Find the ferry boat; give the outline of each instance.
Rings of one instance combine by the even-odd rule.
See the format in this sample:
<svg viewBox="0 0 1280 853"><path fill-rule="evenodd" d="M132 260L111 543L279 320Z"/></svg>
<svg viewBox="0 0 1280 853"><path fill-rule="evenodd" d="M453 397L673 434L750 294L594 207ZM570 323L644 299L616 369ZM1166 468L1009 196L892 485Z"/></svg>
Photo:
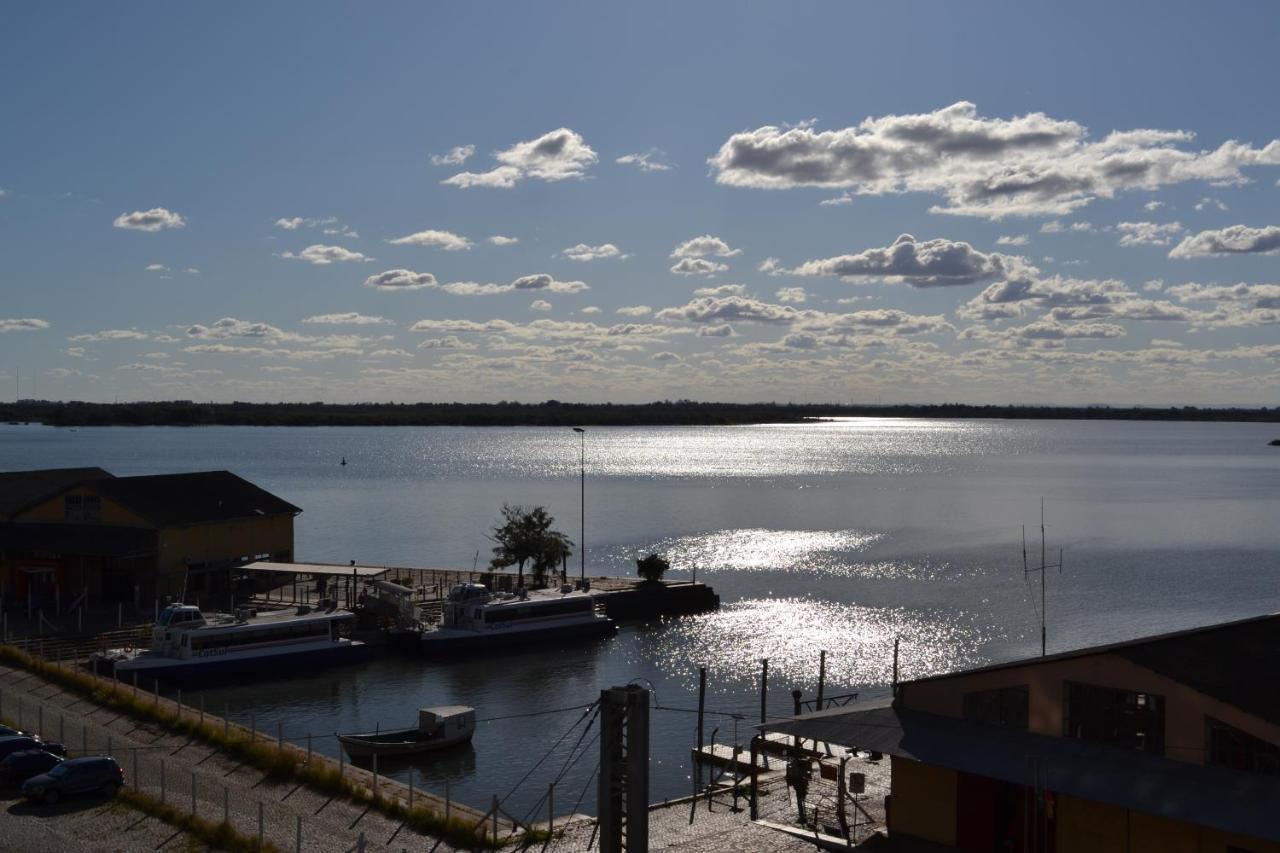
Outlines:
<svg viewBox="0 0 1280 853"><path fill-rule="evenodd" d="M304 606L276 611L259 612L242 608L234 614L203 614L197 606L174 604L162 610L154 627L151 650L115 650L107 655L119 677L128 678L134 673L149 678L234 674L263 669L286 673L286 666L312 665L319 662L345 662L363 657L367 649L364 643L347 637L356 617L349 611L333 609L325 610Z"/></svg>
<svg viewBox="0 0 1280 853"><path fill-rule="evenodd" d="M616 623L598 610L594 597L586 592L573 591L571 587L513 594L491 592L482 584L467 583L453 586L443 607L441 625L421 633L420 640L422 651L429 656L517 647L536 642L606 637L617 633Z"/></svg>

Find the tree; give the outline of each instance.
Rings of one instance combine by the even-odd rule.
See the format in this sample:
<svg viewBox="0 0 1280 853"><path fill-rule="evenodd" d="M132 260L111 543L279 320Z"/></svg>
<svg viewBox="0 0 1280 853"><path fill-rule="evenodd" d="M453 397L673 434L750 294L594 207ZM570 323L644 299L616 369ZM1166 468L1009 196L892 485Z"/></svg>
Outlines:
<svg viewBox="0 0 1280 853"><path fill-rule="evenodd" d="M563 533L550 529L555 520L542 506L529 509L519 505L503 504L501 523L493 528L490 539L495 542L491 567L502 568L512 565L518 565L518 584L523 586L523 573L526 562L532 561L535 577L542 578L549 568L567 558L573 543Z"/></svg>
<svg viewBox="0 0 1280 853"><path fill-rule="evenodd" d="M669 568L669 561L654 552L636 560L638 573L645 581L654 582L660 581L664 574Z"/></svg>

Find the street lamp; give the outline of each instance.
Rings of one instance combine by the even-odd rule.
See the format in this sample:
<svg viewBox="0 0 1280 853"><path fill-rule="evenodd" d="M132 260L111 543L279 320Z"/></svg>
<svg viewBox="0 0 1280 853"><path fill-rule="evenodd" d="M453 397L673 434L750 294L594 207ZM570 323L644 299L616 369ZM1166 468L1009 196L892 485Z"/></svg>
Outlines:
<svg viewBox="0 0 1280 853"><path fill-rule="evenodd" d="M573 431L579 434L581 440L580 445L580 520L581 524L579 545L581 566L581 581L585 587L585 429L578 427L573 427Z"/></svg>

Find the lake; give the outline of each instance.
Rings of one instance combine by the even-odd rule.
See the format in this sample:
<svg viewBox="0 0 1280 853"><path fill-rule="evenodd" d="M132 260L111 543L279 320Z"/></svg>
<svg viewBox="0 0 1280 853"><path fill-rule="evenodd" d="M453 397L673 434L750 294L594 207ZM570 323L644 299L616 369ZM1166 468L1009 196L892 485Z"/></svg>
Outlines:
<svg viewBox="0 0 1280 853"><path fill-rule="evenodd" d="M1062 547L1065 567L1048 575L1048 642L1050 652L1278 610L1280 598L1280 448L1267 447L1280 425L1216 423L850 419L817 424L674 428L592 428L585 434L587 575L632 574L637 555L656 550L672 560L671 578L695 574L722 594L721 611L697 617L625 625L615 639L571 649L541 649L478 661L432 664L398 656L284 681L211 689L207 707L296 739L312 732L316 748L337 755L332 732L411 726L419 706L456 703L476 705L481 722L472 748L414 767L392 768L393 775L438 792L448 780L455 798L486 808L491 794L505 795L539 758L550 755L511 796L508 810L520 817L564 768L556 804L594 810L594 752L574 761L577 733L551 748L582 711L527 715L590 703L602 688L638 680L651 686L662 709L652 711L651 800L688 794L698 666L709 668L708 719L718 742L747 742L758 711L758 661L770 658L770 711L788 713L793 686L813 695L820 648L828 651L828 693L884 694L891 672L893 639L900 636L904 678L1039 653L1039 578L1023 575L1022 528L1025 524L1032 566L1040 561L1040 501L1044 500L1050 563ZM298 505L297 560L459 568L486 563L492 543L485 539L504 502L546 506L572 540L579 539L579 437L569 430L534 428L100 428L75 430L0 425L0 469L99 465L119 475L227 468Z"/></svg>

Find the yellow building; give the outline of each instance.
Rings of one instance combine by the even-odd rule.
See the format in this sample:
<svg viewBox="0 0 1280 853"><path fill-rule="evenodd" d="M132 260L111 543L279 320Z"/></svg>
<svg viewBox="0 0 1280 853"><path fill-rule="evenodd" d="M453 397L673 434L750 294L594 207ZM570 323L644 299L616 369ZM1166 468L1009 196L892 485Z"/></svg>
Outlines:
<svg viewBox="0 0 1280 853"><path fill-rule="evenodd" d="M193 601L227 590L232 570L254 560L292 561L293 555L293 520L301 509L227 471L117 478L99 468L0 473L0 590L8 602L32 602L48 608L56 598L65 603L86 591L91 601L133 602L136 606L167 595Z"/></svg>
<svg viewBox="0 0 1280 853"><path fill-rule="evenodd" d="M1185 851L1189 853L1280 853L1280 686L1275 677L1280 660L1280 615L1258 618L900 683L892 701L854 711L831 710L765 726L766 730L888 754L892 763L891 794L887 802L889 838L902 850L1025 851L1029 853L1105 853L1109 851Z"/></svg>

